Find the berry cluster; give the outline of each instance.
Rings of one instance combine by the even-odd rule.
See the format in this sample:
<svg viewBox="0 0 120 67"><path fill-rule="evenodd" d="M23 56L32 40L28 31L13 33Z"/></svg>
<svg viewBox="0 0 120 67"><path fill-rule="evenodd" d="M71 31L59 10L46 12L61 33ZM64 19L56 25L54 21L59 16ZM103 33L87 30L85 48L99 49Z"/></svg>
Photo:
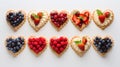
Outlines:
<svg viewBox="0 0 120 67"><path fill-rule="evenodd" d="M96 46L97 50L101 52L101 53L105 53L112 47L112 43L111 39L107 37L103 39L99 37L96 37L94 40L94 45Z"/></svg>
<svg viewBox="0 0 120 67"><path fill-rule="evenodd" d="M55 27L60 27L62 25L66 22L68 18L67 17L67 13L63 12L59 13L56 11L55 12L51 12L50 15L51 21L57 26Z"/></svg>
<svg viewBox="0 0 120 67"><path fill-rule="evenodd" d="M28 44L31 50L32 50L37 54L43 50L46 46L47 44L46 39L42 37L36 38L31 37L31 38L28 39Z"/></svg>
<svg viewBox="0 0 120 67"><path fill-rule="evenodd" d="M66 48L68 44L68 39L65 37L60 37L58 38L51 38L50 41L50 45L53 50L58 54L61 54Z"/></svg>
<svg viewBox="0 0 120 67"><path fill-rule="evenodd" d="M22 47L25 43L24 38L19 37L15 39L11 38L9 38L6 40L7 44L6 46L8 50L12 51L14 53L18 52Z"/></svg>
<svg viewBox="0 0 120 67"><path fill-rule="evenodd" d="M18 26L24 19L24 14L20 11L16 13L14 12L10 12L7 16L7 21L14 27Z"/></svg>

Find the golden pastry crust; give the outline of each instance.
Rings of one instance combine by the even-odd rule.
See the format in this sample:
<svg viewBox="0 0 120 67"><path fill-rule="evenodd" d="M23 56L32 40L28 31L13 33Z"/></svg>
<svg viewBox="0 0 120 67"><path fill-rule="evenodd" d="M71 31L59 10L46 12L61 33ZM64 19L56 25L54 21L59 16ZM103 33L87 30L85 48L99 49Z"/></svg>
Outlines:
<svg viewBox="0 0 120 67"><path fill-rule="evenodd" d="M112 42L112 46L107 52L107 53L101 53L99 52L94 44L94 40L96 36L93 37L92 44L93 47L98 54L103 57L110 51L114 45L113 46L114 42L114 41L111 36L108 36L102 37L98 35L97 36L97 37L101 37L102 39L105 38L110 38Z"/></svg>
<svg viewBox="0 0 120 67"><path fill-rule="evenodd" d="M46 45L44 49L37 54L31 49L30 48L28 44L28 46L31 52L37 57L40 55L47 49L48 43L47 39L43 36L39 36L45 38L46 42ZM31 36L28 38L37 38L35 36Z"/></svg>
<svg viewBox="0 0 120 67"><path fill-rule="evenodd" d="M89 16L89 20L87 25L83 24L82 25L80 28L78 25L75 24L75 23L72 19L73 16L76 11L80 11L78 10L74 10L71 12L70 19L71 21L76 28L81 31L90 24L91 18L91 13ZM90 13L88 10L85 10L80 13L82 13L86 12L86 11Z"/></svg>
<svg viewBox="0 0 120 67"><path fill-rule="evenodd" d="M26 15L25 11L21 10L16 11L18 10L8 10L6 14L6 20L9 26L15 31L17 31L20 27L24 26L23 25L26 21ZM7 21L7 15L11 12L18 12L19 11L23 12L21 13L24 14L24 19L18 26L14 27L11 25L9 21Z"/></svg>
<svg viewBox="0 0 120 67"><path fill-rule="evenodd" d="M114 13L110 10L108 9L103 12L104 13L107 11L111 12L111 13L113 16L110 17L112 17L112 21L111 19L107 24L108 25L103 25L103 27L100 23L99 25L99 21L96 20L94 15L96 11L96 10L93 12L92 17L94 22L99 28L103 30L109 26L113 21L114 19Z"/></svg>
<svg viewBox="0 0 120 67"><path fill-rule="evenodd" d="M50 47L50 43L49 41L49 46L52 52L59 57L61 57L67 50L69 46L69 41L68 39L68 43L66 47L63 52L59 53L61 54L56 53L56 51L52 49L51 45ZM54 38L55 38L55 39L59 37L55 36L51 37ZM63 37L65 37L64 35Z"/></svg>
<svg viewBox="0 0 120 67"><path fill-rule="evenodd" d="M58 12L57 10L58 13L62 12L67 13L67 18L66 22L62 23L64 24L59 27L59 28L55 26L55 25L51 20L50 15L49 18L50 22L54 28L58 31L59 31L68 23L69 19L69 13L67 11L63 10ZM55 10L53 11L51 12L53 12L57 11Z"/></svg>
<svg viewBox="0 0 120 67"><path fill-rule="evenodd" d="M72 37L72 38L70 42L70 44L72 48L77 54L78 55L82 57L90 48L91 47L91 43L92 43L90 38L87 36L76 36ZM77 47L79 46L73 45L73 41L75 38L79 38L83 37L87 38L87 39L89 43L88 45L87 43L87 48L86 46L85 51L80 51L80 48L79 51Z"/></svg>
<svg viewBox="0 0 120 67"><path fill-rule="evenodd" d="M47 12L43 10L39 12L42 12L44 14L41 19L38 25L36 27L34 23L34 22L31 18L31 14L34 13L38 14L37 13L38 11L33 10L29 12L28 15L28 21L31 27L37 32L47 23L49 19L48 14ZM44 16L44 17L43 18L43 16ZM41 22L41 20L42 20L42 21Z"/></svg>
<svg viewBox="0 0 120 67"><path fill-rule="evenodd" d="M20 50L18 52L14 53L6 48L8 52L14 56L14 57L18 56L25 48L26 46L26 41L24 37L23 36L19 36L19 37L24 38L24 44ZM5 43L5 48L7 44L6 40L10 38L14 39L18 37L11 36L11 37L6 38Z"/></svg>

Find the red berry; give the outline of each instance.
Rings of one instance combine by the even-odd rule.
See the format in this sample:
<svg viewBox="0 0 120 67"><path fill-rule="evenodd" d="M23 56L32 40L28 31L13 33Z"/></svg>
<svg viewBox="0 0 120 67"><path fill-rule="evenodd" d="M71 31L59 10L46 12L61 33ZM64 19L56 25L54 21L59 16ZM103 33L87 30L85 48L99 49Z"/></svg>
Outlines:
<svg viewBox="0 0 120 67"><path fill-rule="evenodd" d="M61 47L60 50L61 52L65 49Z"/></svg>
<svg viewBox="0 0 120 67"><path fill-rule="evenodd" d="M58 49L61 45L62 44L57 44Z"/></svg>
<svg viewBox="0 0 120 67"><path fill-rule="evenodd" d="M108 18L109 18L110 14L110 12L105 12L105 17Z"/></svg>

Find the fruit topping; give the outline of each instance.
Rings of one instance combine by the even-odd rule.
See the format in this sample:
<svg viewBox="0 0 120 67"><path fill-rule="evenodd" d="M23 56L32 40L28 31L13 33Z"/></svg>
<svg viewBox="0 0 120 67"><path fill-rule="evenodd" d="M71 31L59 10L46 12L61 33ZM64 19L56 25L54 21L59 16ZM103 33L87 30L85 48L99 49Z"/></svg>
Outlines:
<svg viewBox="0 0 120 67"><path fill-rule="evenodd" d="M87 42L87 41L86 37L82 37L82 40L80 40L74 41L77 46L83 51L85 50L85 46Z"/></svg>
<svg viewBox="0 0 120 67"><path fill-rule="evenodd" d="M74 13L72 17L73 22L80 27L82 26L82 24L88 25L87 24L89 23L89 12L85 12L80 14L81 13L77 11L77 12Z"/></svg>
<svg viewBox="0 0 120 67"><path fill-rule="evenodd" d="M67 13L63 12L58 13L57 11L53 11L55 12L51 12L50 15L51 22L55 24L55 26L59 28L61 25L62 25L68 20Z"/></svg>
<svg viewBox="0 0 120 67"><path fill-rule="evenodd" d="M37 26L39 23L41 19L43 14L41 13L43 12L38 12L37 15L34 13L31 14L31 19L35 22L33 23Z"/></svg>
<svg viewBox="0 0 120 67"><path fill-rule="evenodd" d="M50 46L52 49L53 50L58 54L60 54L67 48L68 44L68 39L65 37L62 36L58 38L51 38L50 41Z"/></svg>
<svg viewBox="0 0 120 67"><path fill-rule="evenodd" d="M9 23L14 27L18 26L24 19L25 18L24 14L20 11L18 12L14 13L16 12L12 12L8 13L6 18Z"/></svg>
<svg viewBox="0 0 120 67"><path fill-rule="evenodd" d="M38 54L45 49L45 48L47 44L47 42L45 38L43 37L36 38L32 37L31 36L28 40L28 42L29 48L37 54Z"/></svg>
<svg viewBox="0 0 120 67"><path fill-rule="evenodd" d="M14 52L12 53L16 53L23 47L21 46L25 45L25 41L24 38L20 37L19 37L15 39L11 38L8 38L6 41L6 46L8 50Z"/></svg>
<svg viewBox="0 0 120 67"><path fill-rule="evenodd" d="M108 18L109 18L110 14L110 12L105 12L105 17Z"/></svg>
<svg viewBox="0 0 120 67"><path fill-rule="evenodd" d="M94 45L100 53L107 53L110 48L112 47L112 43L113 43L111 39L107 37L102 39L103 38L97 37L95 37L94 41Z"/></svg>
<svg viewBox="0 0 120 67"><path fill-rule="evenodd" d="M98 17L101 23L104 23L105 19L105 15L99 10L96 10L98 15Z"/></svg>

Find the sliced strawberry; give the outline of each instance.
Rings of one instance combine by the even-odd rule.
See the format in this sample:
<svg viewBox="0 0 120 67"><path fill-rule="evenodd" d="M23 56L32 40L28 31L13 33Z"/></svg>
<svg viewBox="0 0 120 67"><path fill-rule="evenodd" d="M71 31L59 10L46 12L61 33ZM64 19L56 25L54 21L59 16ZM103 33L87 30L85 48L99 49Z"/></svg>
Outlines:
<svg viewBox="0 0 120 67"><path fill-rule="evenodd" d="M82 43L86 44L87 42L87 40L84 36L82 39Z"/></svg>
<svg viewBox="0 0 120 67"><path fill-rule="evenodd" d="M109 18L110 14L110 12L105 12L105 17L108 18Z"/></svg>
<svg viewBox="0 0 120 67"><path fill-rule="evenodd" d="M75 15L73 15L72 19L75 23L77 26L80 22L80 18L79 20Z"/></svg>
<svg viewBox="0 0 120 67"><path fill-rule="evenodd" d="M90 13L87 11L83 14L87 17L89 17Z"/></svg>
<svg viewBox="0 0 120 67"><path fill-rule="evenodd" d="M99 19L101 23L104 23L105 19L105 16L103 15L99 15Z"/></svg>
<svg viewBox="0 0 120 67"><path fill-rule="evenodd" d="M42 18L43 14L42 12L38 12L37 15L40 17L38 18Z"/></svg>
<svg viewBox="0 0 120 67"><path fill-rule="evenodd" d="M85 46L82 42L81 44L78 44L78 46L83 52L85 50Z"/></svg>

